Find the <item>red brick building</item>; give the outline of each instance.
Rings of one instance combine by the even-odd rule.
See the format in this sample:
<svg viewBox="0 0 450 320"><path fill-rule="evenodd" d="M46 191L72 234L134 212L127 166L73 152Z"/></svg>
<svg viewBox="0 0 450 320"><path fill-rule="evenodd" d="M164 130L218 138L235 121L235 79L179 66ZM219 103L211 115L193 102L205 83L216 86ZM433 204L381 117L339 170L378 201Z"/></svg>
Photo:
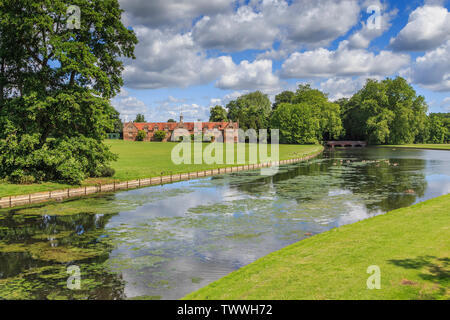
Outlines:
<svg viewBox="0 0 450 320"><path fill-rule="evenodd" d="M144 130L146 133L146 137L143 141L155 141L154 137L154 133L161 130L166 132L166 138L162 141L172 141L173 132L177 129L186 129L190 134L194 134L194 122L183 122L183 116L180 117L180 122L148 123L135 123L133 122L125 123L123 129L123 140L135 141L139 131ZM230 132L232 131L233 142L238 142L238 134L239 124L236 122L201 122L201 129L204 135L208 133L213 135L215 140L218 140L220 134L223 138L223 141L227 143L225 131Z"/></svg>

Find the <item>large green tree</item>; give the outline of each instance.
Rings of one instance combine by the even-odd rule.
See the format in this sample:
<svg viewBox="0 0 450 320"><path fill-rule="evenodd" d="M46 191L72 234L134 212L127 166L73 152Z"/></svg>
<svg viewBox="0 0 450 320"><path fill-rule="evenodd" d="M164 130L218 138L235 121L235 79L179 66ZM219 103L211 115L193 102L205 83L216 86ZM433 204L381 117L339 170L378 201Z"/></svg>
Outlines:
<svg viewBox="0 0 450 320"><path fill-rule="evenodd" d="M113 132L116 113L109 100L118 93L122 85L123 58L134 58L134 47L137 42L134 32L124 27L121 21L122 11L117 0L74 0L70 1L50 0L0 0L0 178L8 178L13 181L55 180L78 184L86 177L99 175L104 167L116 158L102 142L108 132ZM80 7L81 18L79 28L67 28L69 4Z"/></svg>
<svg viewBox="0 0 450 320"><path fill-rule="evenodd" d="M257 91L242 96L235 100L230 102L227 104L228 114L228 119L235 122L239 121L239 125L243 130L252 129L258 130L259 129L268 129L270 117L272 110L272 105L267 95L259 91Z"/></svg>
<svg viewBox="0 0 450 320"><path fill-rule="evenodd" d="M135 119L134 122L137 123L145 123L145 116L142 114L137 114Z"/></svg>
<svg viewBox="0 0 450 320"><path fill-rule="evenodd" d="M113 121L113 131L109 132L112 133L117 133L121 135L123 135L123 123L121 117L120 119L120 114L115 108L111 115L111 117Z"/></svg>
<svg viewBox="0 0 450 320"><path fill-rule="evenodd" d="M303 102L298 104L280 103L274 112L271 118L271 127L280 129L280 142L291 144L315 144L322 140L320 125L320 119L316 111L315 107L307 103Z"/></svg>
<svg viewBox="0 0 450 320"><path fill-rule="evenodd" d="M409 85L405 79L398 77L394 79L386 79L382 81L378 81L369 79L363 88L352 97L345 105L342 116L348 139L367 140L371 143L378 144L404 144L418 142L423 139L423 133L426 129L427 119L426 113L427 107L423 96L418 96L413 88Z"/></svg>
<svg viewBox="0 0 450 320"><path fill-rule="evenodd" d="M216 106L210 109L210 117L209 121L212 122L224 122L228 121L227 115L227 111L222 106L216 105Z"/></svg>
<svg viewBox="0 0 450 320"><path fill-rule="evenodd" d="M319 90L311 88L309 84L305 85L300 85L292 99L292 103L297 104L302 104L304 103L312 107L315 112L316 116L319 120L320 130L320 140L338 139L343 133L343 127L341 119L341 108L339 104L333 103L328 100L328 96Z"/></svg>
<svg viewBox="0 0 450 320"><path fill-rule="evenodd" d="M431 113L428 120L427 125L426 138L424 142L435 143L446 143L450 141L450 113Z"/></svg>
<svg viewBox="0 0 450 320"><path fill-rule="evenodd" d="M291 91L284 91L279 94L275 96L275 101L273 105L273 109L276 110L278 106L282 103L292 103L295 96L295 93Z"/></svg>

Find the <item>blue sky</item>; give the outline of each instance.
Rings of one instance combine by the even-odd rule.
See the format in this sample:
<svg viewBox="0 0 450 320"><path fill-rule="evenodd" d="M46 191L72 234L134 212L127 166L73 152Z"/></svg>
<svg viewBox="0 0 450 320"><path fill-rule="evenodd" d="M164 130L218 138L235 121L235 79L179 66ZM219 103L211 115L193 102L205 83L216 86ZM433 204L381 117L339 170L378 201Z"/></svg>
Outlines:
<svg viewBox="0 0 450 320"><path fill-rule="evenodd" d="M271 99L282 90L294 90L299 83L309 83L329 94L330 99L348 97L361 88L367 78L381 79L400 75L408 79L419 94L425 96L431 112L450 112L450 24L449 1L314 0L236 0L151 0L119 0L124 11L123 20L125 25L134 29L140 41L136 49L136 60L126 61L124 75L125 85L120 95L113 100L113 104L121 113L124 120L132 121L137 113L145 113L147 121L165 121L171 118L177 119L182 111L186 120L208 120L210 107L218 104L222 105L244 93L259 90L268 94ZM376 10L366 11L370 7Z"/></svg>

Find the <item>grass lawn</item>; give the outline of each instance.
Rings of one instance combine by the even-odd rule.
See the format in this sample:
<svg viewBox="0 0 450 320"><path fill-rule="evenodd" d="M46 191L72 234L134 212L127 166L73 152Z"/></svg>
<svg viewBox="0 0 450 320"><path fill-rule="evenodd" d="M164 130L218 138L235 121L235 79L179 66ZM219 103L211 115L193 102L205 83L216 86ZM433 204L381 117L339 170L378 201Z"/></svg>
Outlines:
<svg viewBox="0 0 450 320"><path fill-rule="evenodd" d="M426 149L446 150L450 150L450 144L407 144L405 145L387 145L380 146L378 147L383 147L402 148L407 148Z"/></svg>
<svg viewBox="0 0 450 320"><path fill-rule="evenodd" d="M364 221L334 229L328 232L314 236L271 254L189 295L184 299L351 299L450 299L450 271L449 266L450 244L450 216L448 208L450 207L450 194L414 206L393 211ZM368 277L367 268L372 265L380 266L381 273L381 290L368 290L366 284Z"/></svg>
<svg viewBox="0 0 450 320"><path fill-rule="evenodd" d="M116 171L114 178L88 179L82 185L91 185L112 182L113 180L120 181L132 180L172 174L183 173L234 166L235 165L208 165L204 164L200 165L190 164L175 165L171 159L171 155L172 149L178 144L174 143L142 142L137 142L118 140L107 140L106 142L111 148L112 152L118 154L119 158L117 162L110 164ZM49 183L25 185L18 185L2 182L0 185L0 197L10 196L69 188L74 186L56 183ZM298 158L318 152L324 148L319 145L280 145L280 160ZM248 143L246 146L246 158L248 161ZM211 144L207 143L203 145L204 149Z"/></svg>

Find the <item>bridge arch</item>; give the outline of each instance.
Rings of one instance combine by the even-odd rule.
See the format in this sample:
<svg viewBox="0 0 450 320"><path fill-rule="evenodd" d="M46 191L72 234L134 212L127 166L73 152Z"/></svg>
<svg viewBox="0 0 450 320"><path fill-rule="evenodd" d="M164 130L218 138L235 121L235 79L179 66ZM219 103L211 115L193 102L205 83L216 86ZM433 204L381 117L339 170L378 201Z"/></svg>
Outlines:
<svg viewBox="0 0 450 320"><path fill-rule="evenodd" d="M333 149L333 148L338 147L367 147L367 142L363 141L327 141L326 143L326 147L327 146Z"/></svg>

